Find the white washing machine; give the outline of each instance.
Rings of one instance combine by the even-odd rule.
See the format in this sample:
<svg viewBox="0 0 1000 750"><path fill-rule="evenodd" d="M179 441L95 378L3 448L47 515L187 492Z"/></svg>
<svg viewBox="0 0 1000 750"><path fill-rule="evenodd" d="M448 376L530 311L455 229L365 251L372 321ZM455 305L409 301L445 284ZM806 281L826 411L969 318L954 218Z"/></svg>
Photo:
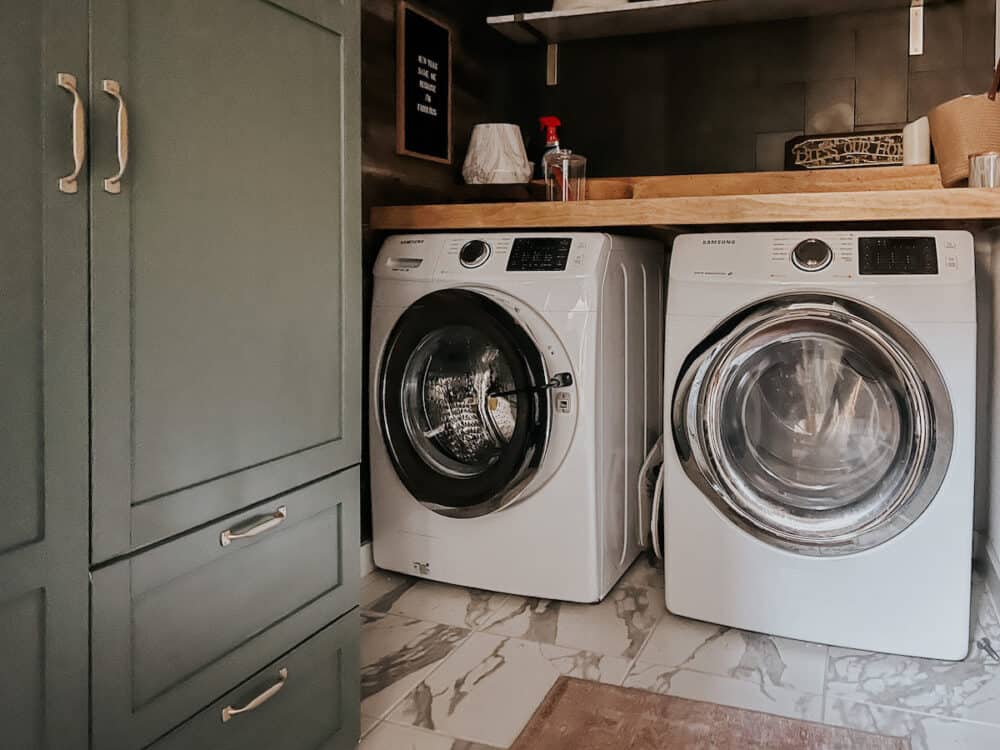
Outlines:
<svg viewBox="0 0 1000 750"><path fill-rule="evenodd" d="M642 460L661 432L662 396L663 245L650 241L590 233L545 233L394 236L385 241L376 263L371 342L371 472L374 558L378 567L452 583L524 595L588 602L601 600L646 544L650 509L639 499L636 484Z"/></svg>
<svg viewBox="0 0 1000 750"><path fill-rule="evenodd" d="M674 441L664 453L666 605L675 614L755 631L868 650L950 659L963 659L969 647L975 416L976 328L973 240L965 231L907 231L686 235L675 240L670 271L665 358L666 414Z"/></svg>

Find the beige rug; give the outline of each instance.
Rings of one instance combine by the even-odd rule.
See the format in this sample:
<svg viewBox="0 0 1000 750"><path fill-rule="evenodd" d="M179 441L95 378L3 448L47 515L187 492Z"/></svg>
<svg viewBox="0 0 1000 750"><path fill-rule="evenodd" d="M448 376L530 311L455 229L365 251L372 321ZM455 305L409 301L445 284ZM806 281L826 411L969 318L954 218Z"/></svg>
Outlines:
<svg viewBox="0 0 1000 750"><path fill-rule="evenodd" d="M656 694L644 691L561 677L550 691L510 750L869 750L910 750L909 740L881 736L859 731L785 718L759 712Z"/></svg>

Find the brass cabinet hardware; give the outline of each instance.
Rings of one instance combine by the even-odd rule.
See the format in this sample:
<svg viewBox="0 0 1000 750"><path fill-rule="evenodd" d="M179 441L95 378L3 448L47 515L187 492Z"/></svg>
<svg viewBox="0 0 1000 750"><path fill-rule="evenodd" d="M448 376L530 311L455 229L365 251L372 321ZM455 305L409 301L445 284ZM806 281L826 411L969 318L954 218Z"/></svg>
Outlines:
<svg viewBox="0 0 1000 750"><path fill-rule="evenodd" d="M86 158L87 139L86 132L86 117L83 102L77 87L77 79L74 75L67 73L57 73L57 85L73 95L72 126L72 148L74 164L73 173L59 179L58 185L61 192L69 194L74 194L78 192L78 178L83 168Z"/></svg>
<svg viewBox="0 0 1000 750"><path fill-rule="evenodd" d="M261 693L244 706L239 708L235 708L231 706L227 706L223 708L221 714L223 723L227 722L235 716L247 712L253 711L272 698L283 688L288 678L288 670L282 667L279 671L279 680L274 684Z"/></svg>
<svg viewBox="0 0 1000 750"><path fill-rule="evenodd" d="M254 537L278 526L287 518L287 506L281 506L276 511L263 521L254 524L242 530L230 529L223 531L220 535L220 542L221 546L227 546L233 541Z"/></svg>
<svg viewBox="0 0 1000 750"><path fill-rule="evenodd" d="M129 154L128 113L119 82L114 80L104 79L102 83L102 90L117 100L118 104L117 125L117 151L119 170L115 175L104 180L104 188L106 192L118 195L121 191L121 181L127 169Z"/></svg>

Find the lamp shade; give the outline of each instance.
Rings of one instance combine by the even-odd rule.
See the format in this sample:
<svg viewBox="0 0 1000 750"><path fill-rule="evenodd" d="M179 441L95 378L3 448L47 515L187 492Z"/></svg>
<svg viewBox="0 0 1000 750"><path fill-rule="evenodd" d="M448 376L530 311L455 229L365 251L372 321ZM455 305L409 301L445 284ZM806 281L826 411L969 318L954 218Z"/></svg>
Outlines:
<svg viewBox="0 0 1000 750"><path fill-rule="evenodd" d="M474 126L468 150L462 171L463 177L468 184L516 184L530 181L533 165L528 161L519 125L504 123L485 123Z"/></svg>

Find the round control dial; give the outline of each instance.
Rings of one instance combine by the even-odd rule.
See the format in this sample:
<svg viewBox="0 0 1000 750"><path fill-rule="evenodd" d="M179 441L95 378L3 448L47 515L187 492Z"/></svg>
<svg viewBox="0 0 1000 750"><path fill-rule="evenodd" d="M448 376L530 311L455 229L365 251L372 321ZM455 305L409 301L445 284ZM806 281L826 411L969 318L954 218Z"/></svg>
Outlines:
<svg viewBox="0 0 1000 750"><path fill-rule="evenodd" d="M481 240L472 240L463 245L460 251L459 256L461 264L467 268L475 268L484 264L490 256L491 252L491 248L489 244Z"/></svg>
<svg viewBox="0 0 1000 750"><path fill-rule="evenodd" d="M792 260L795 266L802 270L811 272L821 270L827 267L833 260L833 251L828 244L818 239L807 239L796 246L792 252Z"/></svg>

